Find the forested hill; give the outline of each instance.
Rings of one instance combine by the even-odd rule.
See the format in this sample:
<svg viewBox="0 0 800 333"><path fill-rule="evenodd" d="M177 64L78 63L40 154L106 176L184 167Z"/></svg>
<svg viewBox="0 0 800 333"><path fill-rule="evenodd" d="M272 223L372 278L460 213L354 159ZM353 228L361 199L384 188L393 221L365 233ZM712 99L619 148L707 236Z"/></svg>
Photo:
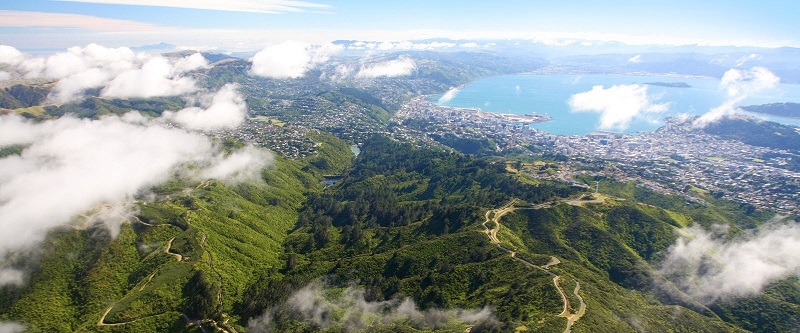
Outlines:
<svg viewBox="0 0 800 333"><path fill-rule="evenodd" d="M138 212L114 237L101 225L53 230L34 265L25 267L22 256L7 264L32 272L30 282L22 287L6 286L0 289L0 319L24 323L30 331L190 332L215 331L234 332L480 332L534 331L539 332L621 332L654 331L708 332L780 331L791 329L800 313L794 294L800 292L794 279L778 281L762 296L702 305L656 272L663 254L677 239L676 229L694 224L724 223L737 230L737 221L761 222L765 216L745 215L734 207L690 205L677 197L658 195L630 184L606 183L607 194L592 195L577 187L537 181L507 170L504 165L438 148L420 148L380 136L368 140L354 161L345 142L325 135L314 137L322 151L313 157L292 161L278 158L275 167L262 173L263 184L233 185L176 178L153 189L156 200L137 203ZM324 188L317 182L324 174L343 173L340 182Z"/></svg>
<svg viewBox="0 0 800 333"><path fill-rule="evenodd" d="M784 125L774 122L743 118L724 118L716 122L711 123L703 129L706 133L719 136L725 139L732 140L738 140L750 145L774 148L775 149L783 149L796 152L800 150L800 134L795 127Z"/></svg>
<svg viewBox="0 0 800 333"><path fill-rule="evenodd" d="M795 118L800 117L800 103L788 103L776 103L757 105L743 106L742 109L752 112L767 114L785 117L791 117Z"/></svg>
<svg viewBox="0 0 800 333"><path fill-rule="evenodd" d="M285 267L264 274L244 292L243 317L248 319L250 329L272 331L391 331L414 332L512 331L562 332L567 327L586 332L682 331L709 332L744 330L720 320L714 312L685 295L649 268L675 239L674 229L692 221L691 217L612 197L578 199L584 195L579 189L560 185L531 182L521 175L510 174L502 166L456 153L415 147L379 137L366 142L352 168L339 183L319 193L312 193L299 213L297 225L285 241ZM314 295L314 305L303 307L297 299ZM458 314L485 314L468 320ZM565 291L567 302L558 293Z"/></svg>

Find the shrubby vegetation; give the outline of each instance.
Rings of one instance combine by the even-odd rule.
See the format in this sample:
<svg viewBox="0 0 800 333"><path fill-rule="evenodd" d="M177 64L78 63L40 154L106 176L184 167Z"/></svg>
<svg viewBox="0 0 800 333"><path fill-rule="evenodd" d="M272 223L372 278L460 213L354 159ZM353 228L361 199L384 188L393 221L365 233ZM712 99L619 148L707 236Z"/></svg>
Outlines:
<svg viewBox="0 0 800 333"><path fill-rule="evenodd" d="M760 122L750 119L724 118L719 121L707 125L704 129L706 133L720 136L725 139L734 140L738 140L750 145L766 147L777 149L783 149L796 152L800 150L800 134L795 131L793 127L773 122Z"/></svg>

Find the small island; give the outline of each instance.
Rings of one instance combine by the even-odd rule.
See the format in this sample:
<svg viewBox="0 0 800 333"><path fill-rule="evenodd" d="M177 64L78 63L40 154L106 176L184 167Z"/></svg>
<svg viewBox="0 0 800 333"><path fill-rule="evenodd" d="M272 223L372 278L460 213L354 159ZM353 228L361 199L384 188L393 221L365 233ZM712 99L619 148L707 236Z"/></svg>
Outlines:
<svg viewBox="0 0 800 333"><path fill-rule="evenodd" d="M800 118L800 103L794 103L789 102L785 103L776 103L757 105L744 106L740 109L751 112L791 118Z"/></svg>
<svg viewBox="0 0 800 333"><path fill-rule="evenodd" d="M646 82L645 85L662 86L666 87L681 88L690 88L692 87L688 84L684 82Z"/></svg>

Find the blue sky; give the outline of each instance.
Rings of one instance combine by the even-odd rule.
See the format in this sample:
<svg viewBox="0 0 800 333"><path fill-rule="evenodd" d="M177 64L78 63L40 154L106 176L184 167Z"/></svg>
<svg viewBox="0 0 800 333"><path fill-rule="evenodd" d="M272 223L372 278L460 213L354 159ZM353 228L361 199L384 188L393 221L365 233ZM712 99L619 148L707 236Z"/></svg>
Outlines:
<svg viewBox="0 0 800 333"><path fill-rule="evenodd" d="M230 49L257 49L269 43L292 39L316 43L339 39L394 41L428 38L485 39L527 38L547 41L581 39L610 40L633 44L691 44L776 46L800 46L800 20L795 19L800 10L800 1L682 0L660 1L589 1L585 0L541 1L414 0L397 1L337 0L89 0L4 0L0 5L0 43L24 49L39 47L64 47L95 42L108 46L127 46L163 42L190 47L214 47ZM202 8L179 8L189 4Z"/></svg>

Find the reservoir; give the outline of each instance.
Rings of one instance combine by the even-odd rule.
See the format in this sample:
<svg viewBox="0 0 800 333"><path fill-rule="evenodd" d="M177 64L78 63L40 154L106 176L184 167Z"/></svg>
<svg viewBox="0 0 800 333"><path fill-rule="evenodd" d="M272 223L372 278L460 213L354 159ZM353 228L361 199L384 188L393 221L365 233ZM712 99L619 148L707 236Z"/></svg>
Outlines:
<svg viewBox="0 0 800 333"><path fill-rule="evenodd" d="M614 128L609 131L631 133L650 131L664 125L662 119L683 114L690 115L701 115L724 102L727 98L725 87L721 87L719 79L711 78L660 76L620 75L511 75L491 77L478 80L463 87L452 100L436 104L443 106L466 108L476 107L485 111L515 114L527 114L534 113L551 117L550 121L532 124L534 128L554 134L569 135L583 135L600 130L600 113L588 111L578 112L572 111L568 103L571 97L575 94L591 91L595 85L607 89L613 86L637 84L646 87L647 96L651 103L667 105L665 111L640 113L632 119L626 128ZM792 84L779 84L775 87L766 89L751 94L736 105L741 106L772 103L793 102L800 102L800 85ZM800 119L787 118L748 113L749 115L770 120L789 125L800 126ZM661 83L654 85L644 83Z"/></svg>

